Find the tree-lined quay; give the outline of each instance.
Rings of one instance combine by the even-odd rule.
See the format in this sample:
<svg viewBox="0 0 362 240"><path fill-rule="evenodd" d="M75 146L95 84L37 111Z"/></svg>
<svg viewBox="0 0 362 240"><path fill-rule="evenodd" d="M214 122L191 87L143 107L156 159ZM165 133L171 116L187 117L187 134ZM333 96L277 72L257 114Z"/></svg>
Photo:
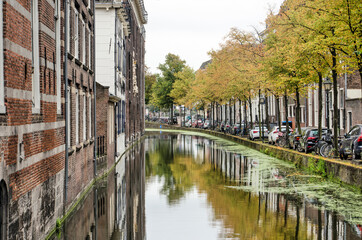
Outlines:
<svg viewBox="0 0 362 240"><path fill-rule="evenodd" d="M266 30L249 32L235 28L231 29L219 49L209 51L210 60L204 63L199 70L194 71L178 56L168 53L164 64L159 65L160 75L147 74L146 83L146 100L149 105L151 118L160 109L169 111L170 119L174 119L174 108L183 118L183 124L187 124L187 120L191 119L191 124L196 119L209 120L211 128L220 127L224 124L232 126L239 123L244 127L245 133L257 126L261 130L263 125L270 131L274 125L282 129L282 125L291 122L292 129L300 134L303 133L303 128L309 127L318 129L317 139L323 139L323 128L332 129L331 133L333 143L331 149L335 158L339 156L344 159L351 155L355 158L360 158L359 142L362 146L362 137L357 137L347 146L338 143L344 137L348 142L353 133L358 135L356 125L361 123L362 115L362 47L361 39L362 29L362 5L360 1L354 0L313 1L285 0L278 13L270 13L265 22ZM205 113L193 117L191 110L201 110ZM287 137L290 133L289 128L285 128Z"/></svg>

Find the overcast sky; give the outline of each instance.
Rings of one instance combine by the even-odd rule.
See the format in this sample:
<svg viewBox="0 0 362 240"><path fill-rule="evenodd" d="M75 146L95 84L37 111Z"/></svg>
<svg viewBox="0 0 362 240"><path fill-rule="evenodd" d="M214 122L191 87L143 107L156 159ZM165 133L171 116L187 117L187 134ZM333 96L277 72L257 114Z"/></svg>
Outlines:
<svg viewBox="0 0 362 240"><path fill-rule="evenodd" d="M190 66L196 70L201 66L201 64L209 59L207 52L213 49L217 49L225 36L229 32L230 28L235 27L245 30L252 30L251 26L256 26L259 30L264 29L264 21L271 6L276 12L284 0L144 0L145 6L148 13L149 20L146 26L146 65L150 67L153 73L158 72L157 66L165 61L165 56L169 53L177 54Z"/></svg>

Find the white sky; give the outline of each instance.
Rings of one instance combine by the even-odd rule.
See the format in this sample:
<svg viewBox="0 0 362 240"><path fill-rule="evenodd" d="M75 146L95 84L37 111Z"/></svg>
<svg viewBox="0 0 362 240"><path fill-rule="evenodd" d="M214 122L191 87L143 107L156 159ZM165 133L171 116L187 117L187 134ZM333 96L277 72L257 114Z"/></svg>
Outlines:
<svg viewBox="0 0 362 240"><path fill-rule="evenodd" d="M145 6L148 13L148 24L145 26L146 30L146 65L151 68L152 73L158 72L157 66L165 61L165 56L169 53L178 54L190 66L196 70L201 66L201 64L209 59L207 52L213 49L217 49L225 36L229 32L230 28L235 27L245 30L252 30L251 25L260 30L264 28L264 21L271 6L276 12L284 0L144 0Z"/></svg>

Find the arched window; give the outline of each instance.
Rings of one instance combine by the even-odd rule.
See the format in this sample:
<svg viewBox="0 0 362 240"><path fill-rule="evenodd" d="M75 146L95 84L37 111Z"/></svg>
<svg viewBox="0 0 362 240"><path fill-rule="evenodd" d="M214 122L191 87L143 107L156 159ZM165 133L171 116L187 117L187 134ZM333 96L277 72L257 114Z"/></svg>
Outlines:
<svg viewBox="0 0 362 240"><path fill-rule="evenodd" d="M1 180L0 183L0 240L6 240L7 238L7 225L8 207L8 196L6 184L4 180Z"/></svg>

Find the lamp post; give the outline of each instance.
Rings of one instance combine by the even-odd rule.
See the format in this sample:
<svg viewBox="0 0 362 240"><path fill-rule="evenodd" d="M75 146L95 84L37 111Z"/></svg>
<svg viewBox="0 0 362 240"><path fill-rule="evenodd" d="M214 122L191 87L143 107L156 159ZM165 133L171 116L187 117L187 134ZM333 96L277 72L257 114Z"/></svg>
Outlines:
<svg viewBox="0 0 362 240"><path fill-rule="evenodd" d="M329 128L329 121L330 123L329 114L329 91L331 90L332 84L331 80L327 77L326 78L326 79L323 84L324 84L325 89L326 93L326 119L327 123L326 126L328 130Z"/></svg>

